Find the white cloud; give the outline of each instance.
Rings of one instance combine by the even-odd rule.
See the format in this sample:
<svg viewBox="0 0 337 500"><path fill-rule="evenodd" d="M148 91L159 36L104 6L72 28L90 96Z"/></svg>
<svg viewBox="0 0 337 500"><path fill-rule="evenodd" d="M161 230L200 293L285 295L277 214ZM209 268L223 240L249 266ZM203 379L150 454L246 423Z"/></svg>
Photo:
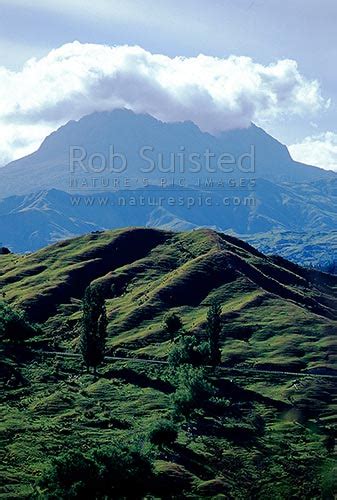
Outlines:
<svg viewBox="0 0 337 500"><path fill-rule="evenodd" d="M306 137L303 141L289 146L289 150L293 158L297 161L317 166L327 170L332 170L337 171L337 134L330 131L316 135Z"/></svg>
<svg viewBox="0 0 337 500"><path fill-rule="evenodd" d="M51 51L48 55L38 60L34 59L28 60L19 73L0 67L0 130L4 145L0 157L13 158L22 154L22 149L32 151L47 132L71 119L77 119L86 114L96 111L125 107L138 112L146 112L164 121L192 120L203 130L213 133L223 130L249 126L252 120L262 125L283 116L312 114L329 105L329 101L323 99L318 82L305 79L300 73L294 60L281 60L267 66L256 63L250 58L233 56L225 59L201 55L194 57L171 57L151 53L137 46L110 46L73 42Z"/></svg>
<svg viewBox="0 0 337 500"><path fill-rule="evenodd" d="M50 125L30 124L4 124L0 122L1 145L0 148L0 167L6 164L15 158L20 158L36 150L44 138L54 130L54 127Z"/></svg>

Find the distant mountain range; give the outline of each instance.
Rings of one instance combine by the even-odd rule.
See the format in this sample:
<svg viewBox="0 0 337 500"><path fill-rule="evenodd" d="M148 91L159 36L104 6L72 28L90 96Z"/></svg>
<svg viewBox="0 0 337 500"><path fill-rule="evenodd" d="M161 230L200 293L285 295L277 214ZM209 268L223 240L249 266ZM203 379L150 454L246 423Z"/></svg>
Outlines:
<svg viewBox="0 0 337 500"><path fill-rule="evenodd" d="M311 231L293 231L273 230L269 232L251 235L243 235L242 238L265 254L270 255L279 255L289 260L297 263L303 266L311 266L321 268L324 270L332 268L331 263L337 264L337 230L325 232Z"/></svg>
<svg viewBox="0 0 337 500"><path fill-rule="evenodd" d="M75 187L70 181L97 178L97 187L91 191L100 191L103 187L101 181L112 177L140 179L145 177L155 184L163 177L185 178L187 182L193 184L201 178L223 179L255 177L262 178L274 182L305 182L322 178L337 177L335 173L299 163L292 160L287 148L260 128L252 124L249 128L224 132L215 137L201 131L193 122L171 123L162 123L149 115L137 114L127 110L117 110L110 112L93 113L77 121L71 121L47 137L36 152L12 162L0 170L0 198L16 194L26 194L41 190L55 188L68 191ZM127 160L127 167L123 174L111 174L107 169L100 173L96 170L103 156L108 161L111 145L116 153L123 154ZM79 146L85 149L86 157L82 162L87 166L92 155L100 155L93 159L95 168L86 173L76 164L74 173L70 173L69 160L71 148L75 157L80 158ZM181 173L177 164L175 174L170 171L164 174L160 168L160 160L157 155L162 155L165 170L171 166L171 156L180 154L186 159L185 172ZM233 168L233 173L225 173L218 168L211 172L204 157L206 151L215 156L210 159L212 170L221 155L232 155L236 161L236 165L231 166L230 157L226 157L223 169L227 170ZM243 172L238 169L239 158L243 155L254 155L254 172ZM196 172L195 164L188 157L193 154L202 158L200 172ZM149 170L149 157L156 163L157 168L150 172L145 172L141 169ZM247 169L250 165L250 157L241 162ZM116 170L122 165L117 158L115 165ZM140 157L143 146L147 148L142 154L146 159Z"/></svg>
<svg viewBox="0 0 337 500"><path fill-rule="evenodd" d="M33 251L61 239L94 231L99 231L111 228L126 227L131 221L134 226L156 227L174 230L186 230L201 227L210 227L220 231L240 235L252 244L266 253L277 253L293 260L305 263L317 260L314 254L318 249L312 238L321 241L320 259L324 259L324 252L336 254L337 246L337 220L337 180L323 181L315 181L305 184L299 184L292 187L279 185L260 179L255 192L257 206L222 206L222 195L219 191L185 190L184 195L190 200L195 200L195 206L169 206L169 199L172 195L172 190L152 188L90 194L73 194L54 189L43 191L33 194L10 197L0 201L0 225L1 243L18 252ZM212 206L198 206L197 201L209 195L212 200ZM151 202L159 198L158 191L163 200L161 206L153 206ZM148 200L150 204L139 205L142 198ZM120 206L120 201L126 205Z"/></svg>
<svg viewBox="0 0 337 500"><path fill-rule="evenodd" d="M286 234L296 260L300 262L304 253L293 248L297 241L298 248L308 249L313 261L315 248L304 235L321 233L328 234L337 230L337 174L293 161L286 147L253 124L247 129L224 132L216 137L202 132L191 122L165 124L148 115L139 115L127 110L116 110L111 112L93 113L76 122L71 121L47 137L35 153L11 163L0 170L0 243L18 252L32 251L61 239L94 231L130 226L159 227L174 230L186 230L205 226L221 231L242 235L258 247L270 253L284 252L281 234ZM111 159L111 145L115 153L123 154L127 162L124 172L111 171L111 162L102 170L102 162ZM82 166L77 163L71 172L68 153L73 146L76 158L85 154ZM116 158L116 171L124 164L120 158ZM146 159L140 156L142 146L146 146ZM335 252L334 240L326 239L333 244L329 248ZM198 157L199 170L192 161ZM206 159L204 154L207 150L212 156ZM155 166L150 170L150 156ZM223 163L217 163L222 154Z"/></svg>

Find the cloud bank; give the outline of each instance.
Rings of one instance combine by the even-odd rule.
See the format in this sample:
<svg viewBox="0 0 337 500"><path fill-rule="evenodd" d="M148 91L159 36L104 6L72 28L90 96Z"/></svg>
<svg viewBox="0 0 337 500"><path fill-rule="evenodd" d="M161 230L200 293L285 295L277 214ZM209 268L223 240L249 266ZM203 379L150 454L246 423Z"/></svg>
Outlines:
<svg viewBox="0 0 337 500"><path fill-rule="evenodd" d="M330 105L322 96L319 84L316 80L308 80L300 73L294 60L284 59L266 66L254 62L251 58L234 56L220 58L202 55L195 57L170 57L159 54L153 54L137 46L111 46L73 42L51 51L48 55L38 60L34 59L28 60L19 73L0 67L0 131L3 140L0 149L0 165L12 159L34 150L48 133L71 119L77 119L94 111L112 110L116 108L125 107L137 112L146 112L163 121L177 121L192 120L203 130L212 133L230 129L247 127L252 120L261 125L267 124L284 116L299 115L308 116Z"/></svg>
<svg viewBox="0 0 337 500"><path fill-rule="evenodd" d="M337 171L337 134L330 131L316 135L307 137L302 141L289 146L289 150L293 158L298 161L318 166L327 170L332 170Z"/></svg>

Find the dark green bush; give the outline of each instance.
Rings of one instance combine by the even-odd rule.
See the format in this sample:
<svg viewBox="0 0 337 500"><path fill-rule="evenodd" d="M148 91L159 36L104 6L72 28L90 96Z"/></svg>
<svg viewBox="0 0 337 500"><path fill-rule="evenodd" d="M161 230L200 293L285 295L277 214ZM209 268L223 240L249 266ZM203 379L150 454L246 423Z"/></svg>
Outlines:
<svg viewBox="0 0 337 500"><path fill-rule="evenodd" d="M195 335L189 334L181 335L171 350L168 357L168 361L172 367L177 367L186 364L190 364L194 366L199 366L207 364L209 361L209 344L206 342L201 342Z"/></svg>
<svg viewBox="0 0 337 500"><path fill-rule="evenodd" d="M10 343L20 343L27 339L36 335L39 333L39 328L36 326L29 323L22 312L19 312L14 310L6 304L0 302L0 339L1 339Z"/></svg>
<svg viewBox="0 0 337 500"><path fill-rule="evenodd" d="M71 451L64 454L53 460L52 465L45 472L40 480L38 485L44 498L49 499L79 499L83 498L87 495L88 498L95 498L100 487L100 476L101 472L99 464L91 458L84 456L81 452Z"/></svg>
<svg viewBox="0 0 337 500"><path fill-rule="evenodd" d="M101 465L100 482L100 492L102 499L106 496L109 498L142 498L151 488L153 477L153 473L152 464L149 457L135 448L131 447L115 445L109 448L99 449L93 452L92 456Z"/></svg>
<svg viewBox="0 0 337 500"><path fill-rule="evenodd" d="M153 473L152 464L147 456L132 447L114 445L108 448L96 449L87 455L76 451L68 451L53 461L49 469L45 471L38 484L40 492L37 496L48 499L82 499L87 498L98 499L141 498L148 493L153 481Z"/></svg>
<svg viewBox="0 0 337 500"><path fill-rule="evenodd" d="M214 394L214 388L210 383L205 369L201 368L195 368L190 365L183 365L177 372L177 389L173 396L174 413L177 416L189 417L197 408L202 408Z"/></svg>
<svg viewBox="0 0 337 500"><path fill-rule="evenodd" d="M150 432L149 437L150 442L160 447L172 445L176 440L178 436L178 432L174 423L169 420L164 419L157 422L153 427Z"/></svg>
<svg viewBox="0 0 337 500"><path fill-rule="evenodd" d="M164 327L165 329L169 334L172 340L182 328L183 326L181 318L176 314L174 313L168 313L164 318Z"/></svg>

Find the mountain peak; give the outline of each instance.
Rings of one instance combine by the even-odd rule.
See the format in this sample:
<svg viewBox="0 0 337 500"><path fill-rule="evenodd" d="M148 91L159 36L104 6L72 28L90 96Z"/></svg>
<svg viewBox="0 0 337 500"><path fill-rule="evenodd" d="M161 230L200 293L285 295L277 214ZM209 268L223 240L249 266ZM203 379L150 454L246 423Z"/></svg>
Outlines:
<svg viewBox="0 0 337 500"><path fill-rule="evenodd" d="M191 121L167 123L161 121L148 114L138 114L125 108L108 111L97 111L76 121L72 120L48 136L37 151L2 168L0 172L0 197L28 193L34 191L53 188L69 191L69 154L72 146L82 147L86 154L86 158L96 154L109 158L111 145L118 152L124 155L128 163L127 177L139 178L144 176L140 172L141 161L140 152L144 146L152 148L151 157L156 161L162 154L164 163L172 161L171 157L183 151L187 166L192 155L198 155L202 169L197 174L187 171L185 176L189 184L195 184L197 178L203 177L224 178L224 173L219 168L209 172L205 170L204 157L208 150L214 157L214 164L222 154L232 155L235 160L245 155L254 160L255 171L249 175L275 182L303 182L337 175L318 168L303 165L292 160L286 147L262 129L254 124L247 128L225 131L216 136L203 132ZM160 173L157 168L150 178L155 183ZM235 178L241 172L233 172Z"/></svg>

